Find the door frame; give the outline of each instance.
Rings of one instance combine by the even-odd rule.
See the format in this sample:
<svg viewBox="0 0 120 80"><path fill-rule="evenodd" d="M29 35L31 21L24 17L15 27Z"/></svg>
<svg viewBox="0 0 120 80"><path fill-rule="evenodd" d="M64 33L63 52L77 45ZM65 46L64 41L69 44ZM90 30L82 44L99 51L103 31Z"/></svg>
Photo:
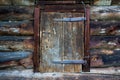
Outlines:
<svg viewBox="0 0 120 80"><path fill-rule="evenodd" d="M41 54L40 56L41 50L40 44L41 42L41 38L42 38L40 34L40 28L41 30L40 23L41 11L50 12L59 12L57 11L62 12L76 12L85 13L86 20L84 22L85 26L84 24L84 58L83 58L87 63L88 64L83 64L82 67L82 71L85 72L89 72L90 70L90 54L89 47L90 43L89 45L90 39L90 25L89 27L90 21L90 9L89 5L85 6L85 9L83 6L73 3L74 4L68 3L62 3L59 5L54 4L56 3L52 4L51 2L52 5L45 4L45 1L44 4L39 3L35 8L34 11L34 47L33 60L34 68L34 72L39 72L40 62ZM69 5L73 5L74 6L69 6ZM61 6L62 5L64 6ZM79 6L76 6L77 5ZM68 6L70 7L67 7Z"/></svg>

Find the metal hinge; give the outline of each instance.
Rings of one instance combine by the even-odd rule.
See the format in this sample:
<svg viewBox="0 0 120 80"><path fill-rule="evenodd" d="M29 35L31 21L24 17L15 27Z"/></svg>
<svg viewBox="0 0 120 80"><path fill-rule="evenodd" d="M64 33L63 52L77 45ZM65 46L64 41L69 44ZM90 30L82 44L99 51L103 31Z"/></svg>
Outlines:
<svg viewBox="0 0 120 80"><path fill-rule="evenodd" d="M57 64L87 64L87 61L85 60L65 60L61 61L57 60L59 61L52 61L52 63Z"/></svg>

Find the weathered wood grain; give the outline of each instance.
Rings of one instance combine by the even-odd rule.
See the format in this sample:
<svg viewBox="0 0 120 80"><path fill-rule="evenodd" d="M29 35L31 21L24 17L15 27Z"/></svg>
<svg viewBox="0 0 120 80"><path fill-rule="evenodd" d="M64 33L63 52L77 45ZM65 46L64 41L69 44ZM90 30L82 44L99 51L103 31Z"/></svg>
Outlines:
<svg viewBox="0 0 120 80"><path fill-rule="evenodd" d="M116 49L120 49L120 44L119 46L120 42L120 36L91 36L90 47L96 49L94 48L98 49L96 48L105 49L112 50Z"/></svg>
<svg viewBox="0 0 120 80"><path fill-rule="evenodd" d="M84 23L82 22L74 22L72 28L73 26L73 33L72 31L73 35L72 38L73 36L73 45L72 43L73 51L73 59L79 60L83 58L84 50ZM74 72L80 72L82 68L82 65L76 64L74 70ZM77 17L81 17L79 16L83 17L85 15L81 13L74 13L73 16Z"/></svg>
<svg viewBox="0 0 120 80"><path fill-rule="evenodd" d="M42 12L41 15L42 15L41 18L42 21L40 22L41 24L42 30L40 32L42 41L41 43L41 47L42 51L40 55L41 55L40 66L40 72L72 72L80 72L81 68L81 65L79 64L73 65L75 64L56 64L51 62L55 61L72 60L77 60L82 59L84 51L84 46L83 41L84 31L83 27L84 28L83 22L64 22L54 21L55 18L59 19L66 17L74 17L83 16L83 13L70 13L52 12ZM80 43L77 43L78 42Z"/></svg>
<svg viewBox="0 0 120 80"><path fill-rule="evenodd" d="M38 3L39 5L43 4L47 5L51 5L55 4L58 5L62 4L66 5L75 4L82 4L82 1L81 3L82 0L81 1L79 0L63 0L65 1L61 0L39 0ZM92 0L84 0L84 3L88 4L92 3Z"/></svg>
<svg viewBox="0 0 120 80"><path fill-rule="evenodd" d="M0 70L6 69L17 66L19 63L16 61L7 61L9 62L0 63Z"/></svg>
<svg viewBox="0 0 120 80"><path fill-rule="evenodd" d="M120 50L114 50L100 49L93 49L89 52L91 52L91 67L107 67L120 66L120 59L119 61L120 57L120 53L119 55Z"/></svg>
<svg viewBox="0 0 120 80"><path fill-rule="evenodd" d="M11 69L9 70L14 69L32 69L33 68L33 64L32 55L28 56L28 57L15 61L16 60L4 62L0 63L0 70L4 70L5 69L6 70Z"/></svg>
<svg viewBox="0 0 120 80"><path fill-rule="evenodd" d="M56 63L56 66L53 62L52 64L52 61L57 60L61 60L61 53L59 53L59 44L60 46L59 42L60 32L58 31L62 29L60 28L62 28L60 23L59 22L55 22L52 20L56 17L58 17L58 18L62 16L58 13L51 12L47 13L48 12L43 12L41 17L42 19L41 25L42 29L42 42L41 44L42 48L42 52L41 56L42 60L41 59L42 63L39 65L41 65L40 69L42 69L39 71L47 72L62 71L62 67L60 63L60 66L59 64L57 65Z"/></svg>
<svg viewBox="0 0 120 80"><path fill-rule="evenodd" d="M63 22L64 26L63 25L64 29L64 58L63 56L64 59L62 60L73 60L74 58L73 59L73 54L74 50L73 52L73 46L72 41L73 43L72 39L73 41L72 27L73 27L72 24L74 23L70 22ZM72 64L64 64L64 72L74 72L74 65ZM73 17L72 13L65 13L63 14L64 16L62 17Z"/></svg>
<svg viewBox="0 0 120 80"><path fill-rule="evenodd" d="M0 41L0 51L4 52L9 51L15 51L26 50L33 51L34 47L34 45L32 44L34 44L32 40L24 40L23 42L15 41Z"/></svg>
<svg viewBox="0 0 120 80"><path fill-rule="evenodd" d="M0 5L11 5L11 0L0 0Z"/></svg>
<svg viewBox="0 0 120 80"><path fill-rule="evenodd" d="M0 41L20 41L29 40L33 40L33 36L0 36Z"/></svg>
<svg viewBox="0 0 120 80"><path fill-rule="evenodd" d="M12 22L6 21L0 21L0 35L25 35L23 36L28 35L26 36L30 35L33 35L33 22L31 21L10 21Z"/></svg>
<svg viewBox="0 0 120 80"><path fill-rule="evenodd" d="M120 49L120 37L118 36L91 36L90 46L91 50L90 48L91 56L91 66L94 67L106 67L115 66L119 66L120 64L119 60L118 60L120 57L120 53L119 55Z"/></svg>
<svg viewBox="0 0 120 80"><path fill-rule="evenodd" d="M120 0L112 0L112 3L110 4L115 5L120 5Z"/></svg>
<svg viewBox="0 0 120 80"><path fill-rule="evenodd" d="M112 0L94 0L93 4L96 5L111 5Z"/></svg>
<svg viewBox="0 0 120 80"><path fill-rule="evenodd" d="M11 0L11 4L14 5L26 5L30 6L31 5L35 5L35 0Z"/></svg>
<svg viewBox="0 0 120 80"><path fill-rule="evenodd" d="M0 63L6 62L9 61L15 61L20 60L26 58L32 54L32 52L24 51L17 51L15 52L0 52Z"/></svg>
<svg viewBox="0 0 120 80"><path fill-rule="evenodd" d="M91 30L90 28L91 32L90 30L91 33L89 34L94 35L120 35L120 22L118 21L91 21L90 24Z"/></svg>
<svg viewBox="0 0 120 80"><path fill-rule="evenodd" d="M91 9L91 20L99 21L98 20L104 21L108 20L109 21L119 21L120 19L120 6L92 6Z"/></svg>
<svg viewBox="0 0 120 80"><path fill-rule="evenodd" d="M11 5L9 6L14 5L23 5L30 6L35 4L35 0L1 0L0 3L0 5Z"/></svg>
<svg viewBox="0 0 120 80"><path fill-rule="evenodd" d="M25 19L29 20L33 19L33 13L34 7L31 7L27 6L29 7L21 6L0 6L0 20L9 20L7 21L14 20L25 20Z"/></svg>

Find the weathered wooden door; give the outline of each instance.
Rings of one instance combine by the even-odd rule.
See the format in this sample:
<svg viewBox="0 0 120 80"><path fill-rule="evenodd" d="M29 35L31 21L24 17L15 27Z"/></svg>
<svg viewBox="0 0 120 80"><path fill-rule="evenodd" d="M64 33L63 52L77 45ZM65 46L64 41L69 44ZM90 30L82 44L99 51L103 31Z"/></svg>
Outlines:
<svg viewBox="0 0 120 80"><path fill-rule="evenodd" d="M40 25L38 32L39 30L39 40L40 41L36 42L36 47L38 42L40 44L38 48L39 48L40 51L38 51L40 57L39 58L39 64L37 67L39 66L39 68L38 68L40 72L78 72L82 71L82 65L80 64L87 65L87 69L89 67L88 56L89 58L87 51L85 51L85 49L87 50L88 48L84 46L87 46L86 42L88 42L88 38L85 37L88 37L86 30L90 31L84 27L88 27L88 23L85 24L85 21L88 21L88 19L80 21L78 18L84 18L85 14L85 12L81 13L78 9L78 11L75 10L74 12L74 7L72 7L72 12L71 9L65 7L65 8L59 8L57 11L57 9L58 5L55 6L53 5L49 6L44 6L44 9L40 10L40 17L39 21ZM59 5L59 7L63 6L61 5ZM85 55L84 53L86 52L87 54ZM87 12L86 16L88 14ZM37 33L36 38L38 34ZM85 70L88 71L90 70ZM36 13L35 15L37 15ZM85 57L86 55L86 59ZM83 9L84 11L84 8ZM36 10L37 12L37 9ZM68 9L70 10L67 10Z"/></svg>

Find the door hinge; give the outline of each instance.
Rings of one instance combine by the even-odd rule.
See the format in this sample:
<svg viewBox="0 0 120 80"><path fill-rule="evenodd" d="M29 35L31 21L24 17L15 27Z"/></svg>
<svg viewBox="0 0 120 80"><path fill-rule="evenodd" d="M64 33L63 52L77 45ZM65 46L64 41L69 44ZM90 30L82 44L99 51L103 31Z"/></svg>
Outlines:
<svg viewBox="0 0 120 80"><path fill-rule="evenodd" d="M52 63L57 64L87 64L87 61L85 60L65 60L61 61L57 60L59 61L55 60L57 61L52 61Z"/></svg>

